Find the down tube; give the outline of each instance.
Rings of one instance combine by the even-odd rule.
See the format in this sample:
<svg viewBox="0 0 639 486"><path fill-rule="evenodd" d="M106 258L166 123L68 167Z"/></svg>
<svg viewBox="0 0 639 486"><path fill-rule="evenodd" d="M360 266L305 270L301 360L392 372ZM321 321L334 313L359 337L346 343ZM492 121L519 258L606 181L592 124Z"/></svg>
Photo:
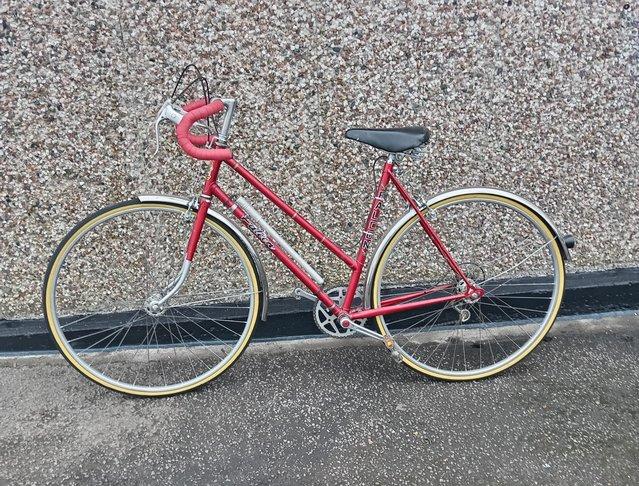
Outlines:
<svg viewBox="0 0 639 486"><path fill-rule="evenodd" d="M211 183L210 187L213 195L218 198L221 202L231 210L233 215L256 236L257 239L273 253L276 258L280 261L321 301L330 309L333 308L336 312L340 312L341 308L335 304L329 296L289 257L287 253L280 248L267 234L261 233L245 212L215 183Z"/></svg>

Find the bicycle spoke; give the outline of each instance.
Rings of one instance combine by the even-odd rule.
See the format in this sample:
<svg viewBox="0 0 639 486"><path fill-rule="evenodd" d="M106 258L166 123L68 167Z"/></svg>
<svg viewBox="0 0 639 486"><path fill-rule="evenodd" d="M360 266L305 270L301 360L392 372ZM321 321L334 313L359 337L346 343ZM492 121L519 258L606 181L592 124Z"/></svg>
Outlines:
<svg viewBox="0 0 639 486"><path fill-rule="evenodd" d="M444 309L441 309L437 315L436 315L419 330L416 334L420 334L424 327L429 326L427 333L431 331L437 320L441 315L446 308L442 308ZM415 356L421 347L424 343L421 343L413 353L413 357L416 357Z"/></svg>
<svg viewBox="0 0 639 486"><path fill-rule="evenodd" d="M502 306L496 306L509 320L520 328L529 338L532 337L521 325L506 312L504 310ZM484 305L494 306L494 304L490 304L484 301ZM525 316L524 315L525 319L530 319L529 317Z"/></svg>
<svg viewBox="0 0 639 486"><path fill-rule="evenodd" d="M53 325L64 338L64 346L76 356L84 374L113 388L137 394L155 393L166 394L203 383L206 377L219 370L231 359L235 359L246 340L262 291L252 285L258 278L250 264L250 255L239 251L236 237L221 226L206 222L198 247L198 253L178 291L156 309L149 304L159 301L178 281L193 220L184 218L184 210L168 203L148 204L133 201L125 205L111 207L108 217L101 215L72 234L73 244L68 245L53 278Z"/></svg>
<svg viewBox="0 0 639 486"><path fill-rule="evenodd" d="M191 306L200 304L213 303L213 302L225 299L232 297L246 296L246 297L257 294L255 293L257 292L243 291L239 293L220 295L216 296L205 299L201 299L196 301L186 302L187 303L180 302L175 305L169 307ZM248 308L248 306L245 307Z"/></svg>
<svg viewBox="0 0 639 486"><path fill-rule="evenodd" d="M221 321L232 323L243 323L244 321L235 320L229 319L222 319L218 320L212 317L206 315L200 312L196 309L191 309L195 312L201 315L202 317L194 319L201 320L208 320L209 322L213 322L217 324L221 327L235 335L239 337L242 335L229 328L220 322ZM193 316L190 317L193 318Z"/></svg>
<svg viewBox="0 0 639 486"><path fill-rule="evenodd" d="M548 245L554 241L554 240L550 240L533 252L531 253L525 258L516 264L496 275L479 283L480 286L497 278L508 273L509 272L519 267L524 263L529 260L538 253L542 250L548 247Z"/></svg>
<svg viewBox="0 0 639 486"><path fill-rule="evenodd" d="M442 242L465 276L464 280L449 268L443 279L435 284L432 275L437 274L443 260L416 216L402 225L383 251L380 268L376 269L377 302L408 296L407 301L417 301L425 297L417 292L436 292L435 296L461 294L470 282L484 290L477 299L465 298L450 301L436 309L398 316L394 314L378 316L377 321L384 332L391 335L415 368L428 374L454 379L486 376L514 364L517 357L537 344L539 332L547 332L547 321L555 315L548 311L557 308L557 274L563 270L557 262L560 257L556 237L551 237L532 211L526 212L520 204L502 197L477 194L452 198L435 209L437 217L430 222ZM447 285L446 291L438 290L436 285Z"/></svg>
<svg viewBox="0 0 639 486"><path fill-rule="evenodd" d="M195 321L186 316L182 313L179 311L177 311L180 315L196 325L199 328L210 336L224 345L226 345L226 343L214 334L208 330L205 329L201 326Z"/></svg>
<svg viewBox="0 0 639 486"><path fill-rule="evenodd" d="M547 310L534 309L519 307L515 307L508 304L501 299L497 298L495 299L499 300L503 302L502 306L506 306L511 309L519 311L524 310L524 311L540 313L545 314ZM492 305L499 306L492 298L488 298L488 300L493 304L486 303L486 305ZM530 317L524 315L523 313L519 312L519 313L527 318L529 318Z"/></svg>

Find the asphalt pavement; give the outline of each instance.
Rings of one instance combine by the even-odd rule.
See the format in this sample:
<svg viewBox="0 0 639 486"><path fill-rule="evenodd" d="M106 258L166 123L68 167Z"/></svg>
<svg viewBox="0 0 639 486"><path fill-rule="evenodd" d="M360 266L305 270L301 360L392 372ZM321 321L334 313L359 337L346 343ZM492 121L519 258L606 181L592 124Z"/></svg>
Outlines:
<svg viewBox="0 0 639 486"><path fill-rule="evenodd" d="M57 355L0 358L0 484L233 484L489 484L493 485L564 484L639 484L639 319L637 311L558 321L550 336L526 360L500 376L473 383L448 383L431 380L395 363L380 344L360 338L342 340L316 339L252 344L235 366L217 380L196 392L166 399L127 398L86 381Z"/></svg>

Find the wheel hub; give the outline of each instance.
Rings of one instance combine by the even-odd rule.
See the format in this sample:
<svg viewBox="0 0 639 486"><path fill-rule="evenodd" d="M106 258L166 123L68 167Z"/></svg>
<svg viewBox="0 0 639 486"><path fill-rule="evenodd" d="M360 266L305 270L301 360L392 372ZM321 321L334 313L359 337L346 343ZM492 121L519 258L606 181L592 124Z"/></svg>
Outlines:
<svg viewBox="0 0 639 486"><path fill-rule="evenodd" d="M147 313L152 316L160 316L165 312L166 308L164 304L160 304L161 296L158 294L153 294L145 303L144 309Z"/></svg>

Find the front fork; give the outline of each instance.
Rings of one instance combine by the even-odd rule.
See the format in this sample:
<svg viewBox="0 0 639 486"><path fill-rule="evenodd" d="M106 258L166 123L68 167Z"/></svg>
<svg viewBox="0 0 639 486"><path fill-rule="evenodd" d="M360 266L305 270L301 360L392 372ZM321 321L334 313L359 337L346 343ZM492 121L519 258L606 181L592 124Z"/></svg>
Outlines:
<svg viewBox="0 0 639 486"><path fill-rule="evenodd" d="M211 197L212 192L210 184L211 178L209 177L205 184L201 195L200 195L198 208L188 241L182 266L178 275L174 278L172 282L165 287L160 295L156 296L149 301L146 308L153 313L161 312L165 304L170 298L176 294L186 281L190 271L192 261L194 257L201 235L202 230L211 204ZM188 206L187 213L190 212L192 205Z"/></svg>

